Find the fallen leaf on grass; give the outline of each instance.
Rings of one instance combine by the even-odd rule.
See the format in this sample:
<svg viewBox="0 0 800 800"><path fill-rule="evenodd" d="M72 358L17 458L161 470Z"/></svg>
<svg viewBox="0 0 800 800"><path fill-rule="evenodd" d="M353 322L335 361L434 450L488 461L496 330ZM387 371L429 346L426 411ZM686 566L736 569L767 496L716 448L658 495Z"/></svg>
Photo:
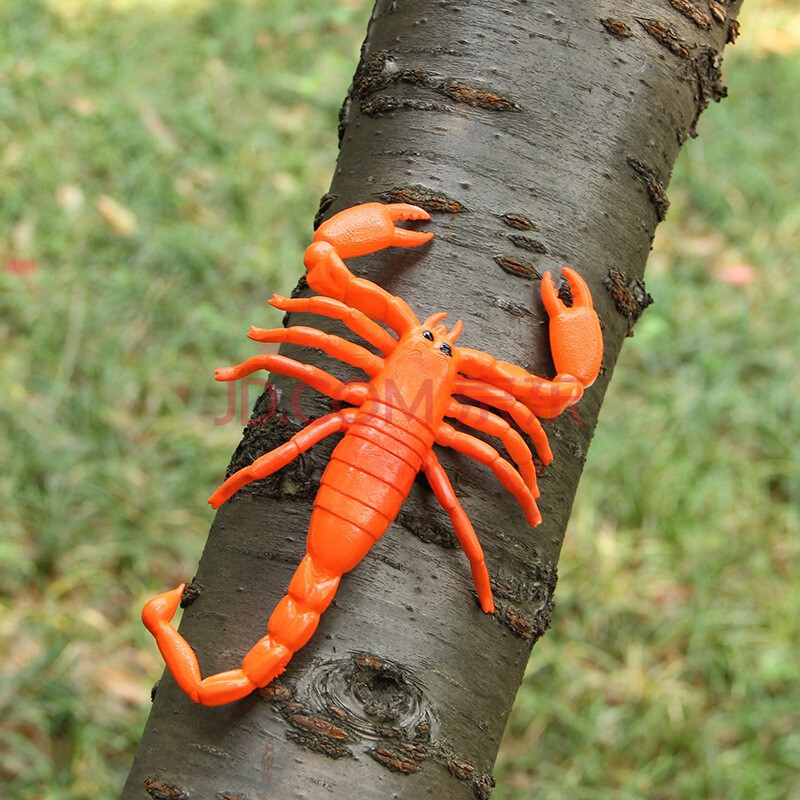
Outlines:
<svg viewBox="0 0 800 800"><path fill-rule="evenodd" d="M93 116L98 112L99 108L96 102L91 98L84 96L69 98L68 106L72 111L80 116L87 117Z"/></svg>
<svg viewBox="0 0 800 800"><path fill-rule="evenodd" d="M80 187L74 184L65 184L58 187L56 193L56 199L60 206L68 212L73 213L80 209L84 201L84 194Z"/></svg>
<svg viewBox="0 0 800 800"><path fill-rule="evenodd" d="M108 195L100 195L96 201L96 207L105 221L114 232L123 237L130 237L137 231L137 223L135 215L128 209Z"/></svg>
<svg viewBox="0 0 800 800"><path fill-rule="evenodd" d="M37 262L33 259L12 257L4 260L4 269L7 273L20 275L31 274L37 270L38 266Z"/></svg>
<svg viewBox="0 0 800 800"><path fill-rule="evenodd" d="M140 110L140 117L145 127L149 133L162 150L169 153L176 152L179 148L177 140L173 132L164 120L160 115L155 107L151 105L145 105Z"/></svg>
<svg viewBox="0 0 800 800"><path fill-rule="evenodd" d="M731 286L743 286L752 283L757 277L755 268L746 262L729 262L718 265L714 270L714 274L718 279Z"/></svg>

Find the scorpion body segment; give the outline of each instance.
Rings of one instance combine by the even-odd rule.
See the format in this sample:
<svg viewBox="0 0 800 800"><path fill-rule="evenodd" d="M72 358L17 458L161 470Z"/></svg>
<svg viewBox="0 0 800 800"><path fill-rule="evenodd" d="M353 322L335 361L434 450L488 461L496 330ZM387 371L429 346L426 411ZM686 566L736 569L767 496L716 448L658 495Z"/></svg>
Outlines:
<svg viewBox="0 0 800 800"><path fill-rule="evenodd" d="M395 227L396 220L428 220L429 214L413 205L369 203L343 211L319 227L305 257L308 284L319 296L291 299L274 296L270 304L285 311L310 312L337 319L379 351L379 356L352 342L301 325L273 330L251 329L250 338L264 342L288 342L315 347L366 372L368 381L346 384L320 369L277 354L255 357L235 367L217 370L217 381L236 380L261 369L297 378L326 395L353 405L312 422L285 443L229 477L208 500L215 509L245 485L274 473L327 436L344 432L323 473L309 523L306 554L268 622L267 632L244 657L241 668L202 679L195 652L171 624L185 586L154 597L144 606L143 616L179 686L196 702L213 706L234 701L269 683L285 669L293 653L309 642L343 575L355 567L394 521L419 471L424 472L438 501L446 510L469 561L482 610L490 614L495 608L481 544L433 450L434 443L452 448L491 468L504 487L513 493L532 527L542 520L534 499L539 495L531 451L520 433L498 414L453 399L454 393L506 412L521 430L529 435L543 464L553 459L539 417L555 416L578 400L599 373L603 340L586 283L574 271L564 268L575 301L569 309L560 300L548 272L542 282L542 294L550 320L551 345L558 374L551 381L477 350L456 347L462 327L459 321L448 331L441 322L447 314L439 312L421 323L406 302L369 281L356 277L341 259L373 252L389 246L413 247L428 241L433 234ZM514 464L502 457L492 445L445 422L447 418L500 439Z"/></svg>

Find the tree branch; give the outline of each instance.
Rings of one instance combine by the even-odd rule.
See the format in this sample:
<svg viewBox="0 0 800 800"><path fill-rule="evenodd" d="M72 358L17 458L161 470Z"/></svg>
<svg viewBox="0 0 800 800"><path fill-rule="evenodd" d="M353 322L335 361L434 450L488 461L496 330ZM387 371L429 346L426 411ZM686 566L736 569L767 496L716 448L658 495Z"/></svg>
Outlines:
<svg viewBox="0 0 800 800"><path fill-rule="evenodd" d="M318 221L353 204L373 200L417 203L433 213L434 242L420 250L389 251L350 262L353 270L405 298L421 317L440 309L465 322L464 343L547 376L554 374L537 276L569 264L587 280L604 327L604 372L576 408L545 427L556 459L540 478L542 525L531 531L512 499L480 467L448 452L440 456L485 548L498 609L493 617L479 612L466 560L423 478L417 482L396 523L343 584L311 642L295 656L282 680L236 704L212 709L194 706L167 674L159 684L152 713L122 797L128 800L150 797L311 798L387 797L488 798L492 764L532 646L550 624L559 550L598 411L623 340L650 299L641 281L656 224L668 210L665 188L681 143L693 134L700 111L725 94L719 79L719 53L732 34L739 3L705 5L649 0L635 4L566 2L393 2L378 0L341 118L341 151L333 184L321 204ZM180 632L196 647L204 675L235 667L259 636L305 550L305 534L318 480L334 444L321 445L275 476L245 488L219 511L209 537ZM278 413L247 429L229 469L238 469L297 432L294 384L277 378ZM280 351L345 377L353 374L316 351L286 346ZM302 393L303 413L319 416L331 408L327 400ZM257 402L253 417L270 416L267 395Z"/></svg>

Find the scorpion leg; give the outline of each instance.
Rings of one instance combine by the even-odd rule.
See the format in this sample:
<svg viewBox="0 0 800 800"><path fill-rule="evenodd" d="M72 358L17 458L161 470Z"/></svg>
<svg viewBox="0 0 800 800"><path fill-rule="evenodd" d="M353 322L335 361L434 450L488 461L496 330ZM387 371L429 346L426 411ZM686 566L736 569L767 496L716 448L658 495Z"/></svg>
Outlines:
<svg viewBox="0 0 800 800"><path fill-rule="evenodd" d="M504 487L513 494L522 508L529 523L533 528L541 522L541 515L536 505L535 499L517 470L492 447L474 436L460 432L447 423L441 423L435 440L438 444L452 448L491 468Z"/></svg>
<svg viewBox="0 0 800 800"><path fill-rule="evenodd" d="M494 612L494 605L489 577L485 562L483 550L469 518L459 502L447 475L434 453L430 453L423 467L427 479L439 503L449 515L460 543L470 563L473 579L483 612L490 613Z"/></svg>
<svg viewBox="0 0 800 800"><path fill-rule="evenodd" d="M213 493L208 502L215 510L240 489L251 482L265 478L287 465L301 454L330 435L345 430L354 421L356 413L355 409L344 409L338 412L324 416L312 422L293 436L289 441L256 459L250 465L239 470L226 479L222 485Z"/></svg>
<svg viewBox="0 0 800 800"><path fill-rule="evenodd" d="M478 402L482 402L509 413L516 424L533 439L537 454L546 467L554 459L544 428L532 411L508 392L484 382L465 378L457 377L455 383L453 393L466 396Z"/></svg>
<svg viewBox="0 0 800 800"><path fill-rule="evenodd" d="M499 437L515 463L526 484L535 498L539 496L535 469L531 452L527 445L518 432L511 427L506 421L493 413L480 408L459 403L452 399L446 415L452 417L469 426L489 435Z"/></svg>
<svg viewBox="0 0 800 800"><path fill-rule="evenodd" d="M371 376L378 374L383 366L383 359L359 345L335 335L326 333L315 328L303 326L292 326L287 328L265 329L251 327L248 337L252 340L262 342L285 342L317 348L329 355L362 370Z"/></svg>
<svg viewBox="0 0 800 800"><path fill-rule="evenodd" d="M369 384L361 382L346 384L323 370L278 354L269 354L251 358L239 365L215 370L215 379L219 381L230 381L239 379L262 369L298 379L320 392L335 399L359 405L365 400Z"/></svg>
<svg viewBox="0 0 800 800"><path fill-rule="evenodd" d="M278 295L274 295L268 303L274 307L287 312L311 313L339 320L349 329L386 355L391 354L396 348L397 340L383 328L368 317L362 312L330 297L318 296L303 298L286 298Z"/></svg>

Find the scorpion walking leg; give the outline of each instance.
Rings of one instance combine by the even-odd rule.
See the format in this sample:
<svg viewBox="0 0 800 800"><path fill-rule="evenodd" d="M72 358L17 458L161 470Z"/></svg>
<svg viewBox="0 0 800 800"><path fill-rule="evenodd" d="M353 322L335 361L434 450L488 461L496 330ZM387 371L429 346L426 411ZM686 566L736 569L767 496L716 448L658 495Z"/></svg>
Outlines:
<svg viewBox="0 0 800 800"><path fill-rule="evenodd" d="M364 383L345 384L323 370L308 364L303 364L285 356L270 354L251 358L239 365L215 370L215 379L219 381L230 381L239 379L262 369L298 379L306 383L314 389L335 399L356 404L362 403L366 396L368 384Z"/></svg>
<svg viewBox="0 0 800 800"><path fill-rule="evenodd" d="M473 436L458 431L446 423L441 423L436 438L438 444L450 447L466 455L491 468L504 487L515 496L523 510L530 525L534 527L541 522L541 516L533 496L521 476L508 461L502 458L494 448Z"/></svg>
<svg viewBox="0 0 800 800"><path fill-rule="evenodd" d="M535 499L539 495L532 453L518 432L511 427L505 420L490 412L474 406L464 405L452 400L446 415L455 418L459 421L484 433L500 438L509 454L515 462L519 471Z"/></svg>
<svg viewBox="0 0 800 800"><path fill-rule="evenodd" d="M482 547L469 518L458 500L448 476L435 455L431 453L428 457L423 468L427 479L438 501L449 515L460 543L470 563L473 579L483 612L491 613L495 610L489 578Z"/></svg>
<svg viewBox="0 0 800 800"><path fill-rule="evenodd" d="M537 454L545 466L549 465L554 458L544 429L540 421L530 409L508 392L484 382L465 378L457 377L455 383L453 393L465 396L476 401L485 403L503 411L507 411L518 426L532 438Z"/></svg>
<svg viewBox="0 0 800 800"><path fill-rule="evenodd" d="M355 418L355 409L344 409L338 412L322 417L312 422L293 436L288 442L261 456L247 466L233 474L213 493L208 502L216 509L240 489L251 482L265 478L287 465L302 453L332 434L345 430Z"/></svg>
<svg viewBox="0 0 800 800"><path fill-rule="evenodd" d="M178 608L185 584L151 599L144 606L142 616L144 624L154 636L167 665L181 689L194 701L206 705L220 705L242 698L257 688L266 685L284 669L292 654L306 643L316 628L320 615L332 600L340 580L339 576L330 575L316 567L308 554L300 564L290 584L288 595L278 604L268 623L268 635L259 640L244 658L241 668L220 673L202 679L197 658L192 648L170 623ZM356 409L347 409L317 420L294 436L289 442L260 458L252 465L234 474L212 497L211 501L215 508L242 485L273 473L326 436L347 428L356 416Z"/></svg>
<svg viewBox="0 0 800 800"><path fill-rule="evenodd" d="M380 351L385 356L391 354L396 349L397 341L391 334L360 311L330 297L316 296L305 298L286 298L275 294L268 303L274 307L287 312L311 313L339 320L348 328Z"/></svg>
<svg viewBox="0 0 800 800"><path fill-rule="evenodd" d="M267 329L252 327L248 335L251 340L262 342L285 342L317 348L329 355L362 370L372 377L381 371L384 362L382 358L370 352L365 348L335 335L326 333L315 328L303 326L292 326L287 328Z"/></svg>

